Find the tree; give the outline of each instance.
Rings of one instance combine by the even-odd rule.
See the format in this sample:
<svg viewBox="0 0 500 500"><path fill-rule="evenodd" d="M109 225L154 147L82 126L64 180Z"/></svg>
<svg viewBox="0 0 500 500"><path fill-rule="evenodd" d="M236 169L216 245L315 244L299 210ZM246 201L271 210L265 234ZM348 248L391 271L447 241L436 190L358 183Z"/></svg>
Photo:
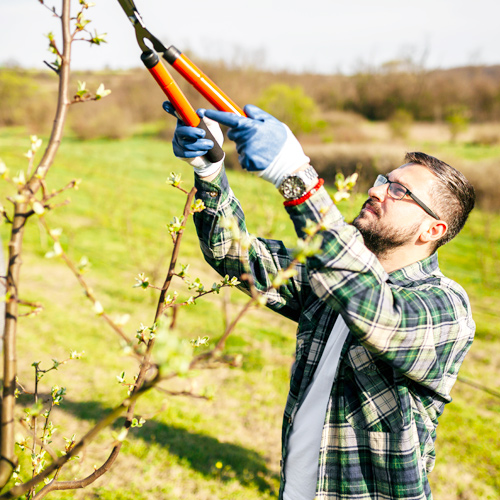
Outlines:
<svg viewBox="0 0 500 500"><path fill-rule="evenodd" d="M62 188L50 191L47 186L46 176L53 163L62 140L68 109L71 105L93 100L100 100L111 92L101 84L94 95L89 92L84 82L80 82L73 97L69 98L69 82L72 43L78 39L99 45L104 41L100 35L90 33L86 27L90 21L85 18L86 10L92 5L84 0L79 0L80 7L75 17L70 15L70 0L62 0L61 14L51 7L51 12L60 19L62 31L62 45L60 49L54 35L49 33L49 49L57 58L48 66L58 74L59 82L57 109L48 145L39 164L34 168L35 155L43 143L34 135L31 139L31 147L27 154L28 168L12 178L3 162L0 167L2 177L15 188L15 194L7 199L13 204L12 214L2 208L1 213L11 228L5 295L6 309L5 335L3 340L4 366L3 378L0 477L0 489L12 478L18 479L17 458L14 450L15 440L15 400L20 392L33 394L33 404L22 421L31 436L31 444L28 450L31 455L32 479L22 484L16 484L0 498L16 498L25 493L27 498L41 498L53 490L82 488L90 484L109 470L119 453L123 442L130 428L141 426L143 422L133 416L136 400L162 380L168 380L202 363L206 364L222 350L225 341L235 324L229 325L223 337L212 351L194 357L190 346L167 334L168 324L163 320L166 309L182 307L167 292L174 276L188 281L186 273L176 271L177 258L187 218L193 213L204 208L201 203L193 203L195 189L186 192L180 185L181 179L173 173L170 180L171 185L187 194L183 215L168 225L174 244L167 276L162 287L156 287L143 275L139 275L137 281L140 288L159 288L159 298L151 327L141 327L136 335L137 345L116 322L107 315L98 299L83 277L84 263L74 264L61 247L59 231L51 229L46 218L47 213L65 203L55 204L54 199L63 192L78 187L75 179ZM129 382L129 396L108 415L79 440L74 437L68 440L62 455L58 457L48 446L54 428L50 418L53 407L59 404L65 395L65 389L54 386L47 401L40 400L38 392L38 383L45 374L82 355L74 350L64 362L53 360L53 366L45 368L34 362L35 379L33 392L27 391L24 385L17 380L16 355L17 319L23 315L35 316L42 308L41 303L29 303L21 299L20 269L22 262L22 247L26 224L36 217L54 242L51 256L63 259L82 286L96 313L129 345L139 364L139 371L134 381ZM58 481L60 470L97 436L100 431L113 422L125 412L126 421L107 460L90 475L80 480ZM194 302L199 298L210 293L218 293L221 288L235 286L239 281L227 277L207 291L198 279L192 283L193 295L188 302ZM152 352L156 337L163 343L162 360L154 361ZM206 343L206 339L194 339L196 348ZM21 450L27 449L26 441L17 442ZM19 306L28 307L29 313L20 313ZM37 492L37 485L45 480L47 484ZM243 313L253 305L254 301L245 306ZM50 465L46 464L48 455L52 458ZM121 383L127 384L123 373Z"/></svg>
<svg viewBox="0 0 500 500"><path fill-rule="evenodd" d="M265 90L257 103L260 107L288 125L294 134L309 133L317 129L321 124L316 117L319 113L317 105L313 99L305 94L304 89L300 86L296 86L292 87L286 84L277 83L272 85Z"/></svg>
<svg viewBox="0 0 500 500"><path fill-rule="evenodd" d="M70 0L63 0L60 14L54 7L50 9L61 21L62 43L60 47L52 33L48 35L50 49L57 59L49 66L58 74L59 82L57 109L51 135L40 162L35 166L35 155L43 143L35 136L31 136L31 147L27 154L28 168L12 178L5 164L0 163L0 175L13 186L15 193L7 199L13 205L11 210L1 209L1 214L11 227L6 277L4 355L0 472L0 488L4 488L12 479L19 480L17 465L15 427L23 424L31 440L16 440L19 448L29 453L32 467L31 479L12 486L0 498L17 498L22 495L29 499L41 499L52 491L86 487L108 471L116 459L130 429L142 426L143 420L134 413L137 399L160 384L169 381L194 369L207 368L216 363L233 363L234 359L222 355L227 338L247 311L265 304L266 299L256 291L249 273L236 277L227 276L207 289L198 278L192 279L187 275L187 266L178 266L179 251L188 218L194 213L204 209L203 203L194 200L195 188L187 190L181 186L182 178L173 172L167 181L173 188L184 193L186 198L182 215L173 218L168 227L173 243L169 266L163 284L157 287L141 272L136 279L136 288L158 291L158 301L150 324L141 326L132 336L106 313L97 296L85 280L84 273L87 262L74 263L62 248L60 232L51 228L47 215L53 210L67 203L55 201L59 195L78 186L79 180L72 180L60 189L49 190L46 179L62 141L68 107L82 102L101 99L110 93L101 84L95 93L89 92L84 82L80 82L73 97L69 97L71 46L76 39L99 45L104 41L101 36L89 32L86 27L90 21L84 16L91 3L79 0L79 9L75 17L70 14ZM17 380L16 340L18 332L17 319L23 315L36 316L43 307L40 303L23 301L20 274L25 230L28 223L37 219L54 245L48 256L62 259L81 285L95 312L127 344L138 365L138 372L133 380L127 380L124 372L118 377L120 384L128 386L129 395L83 436L68 438L60 456L51 449L50 442L54 428L51 418L52 411L65 397L64 387L53 386L46 401L39 395L38 382L49 372L70 361L79 359L83 353L72 351L64 361L53 360L52 366L45 367L35 360L33 390L28 389L28 384ZM193 338L190 343L178 338L172 331L179 309L194 303L208 294L218 294L222 288L239 286L241 280L247 280L251 298L228 325L213 348L208 345L208 338ZM123 414L127 417L105 461L86 477L65 482L59 479L62 469L93 441L100 432ZM295 273L293 265L318 251L320 224L307 226L307 238L298 242L295 261L275 276L271 288L277 288ZM18 423L14 413L17 395L24 392L33 395L33 404ZM192 294L185 302L179 302L176 293L168 293L174 279L185 283ZM345 198L356 178L345 179L337 178L338 200ZM239 234L236 221L225 221L242 248L250 243L247 235ZM19 306L29 308L24 314ZM176 392L167 390L168 394L175 396ZM166 311L172 311L171 317L166 316Z"/></svg>
<svg viewBox="0 0 500 500"><path fill-rule="evenodd" d="M450 140L452 143L456 142L457 136L461 133L465 132L468 128L469 124L469 117L470 113L467 107L462 105L455 105L449 107L446 112L445 117L449 129L450 135Z"/></svg>

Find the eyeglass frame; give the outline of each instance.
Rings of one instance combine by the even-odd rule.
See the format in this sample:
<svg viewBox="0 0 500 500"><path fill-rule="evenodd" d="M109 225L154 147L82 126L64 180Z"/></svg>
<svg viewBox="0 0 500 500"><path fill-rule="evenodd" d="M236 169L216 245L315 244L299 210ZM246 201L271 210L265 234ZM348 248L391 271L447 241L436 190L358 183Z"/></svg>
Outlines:
<svg viewBox="0 0 500 500"><path fill-rule="evenodd" d="M401 200L407 195L411 197L427 214L438 220L441 220L439 216L434 212L423 202L416 196L405 186L398 182L391 181L384 175L379 174L374 182L373 187L378 187L389 183L388 192L390 197L396 200ZM406 191L399 199L391 194L391 184L396 184L402 187Z"/></svg>

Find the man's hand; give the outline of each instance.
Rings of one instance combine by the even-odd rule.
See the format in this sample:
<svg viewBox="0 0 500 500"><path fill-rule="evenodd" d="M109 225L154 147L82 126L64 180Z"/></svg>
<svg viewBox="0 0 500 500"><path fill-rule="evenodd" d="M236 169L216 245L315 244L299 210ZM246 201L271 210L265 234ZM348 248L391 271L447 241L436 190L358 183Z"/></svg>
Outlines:
<svg viewBox="0 0 500 500"><path fill-rule="evenodd" d="M200 114L229 127L228 137L235 142L241 166L246 170L258 172L259 176L279 187L284 177L292 173L302 166L309 163L309 159L304 153L298 141L287 126L266 112L253 105L248 105L243 109L248 117L242 117L232 113L212 110L199 110Z"/></svg>
<svg viewBox="0 0 500 500"><path fill-rule="evenodd" d="M178 118L173 140L173 149L175 156L189 163L200 177L207 177L217 172L222 166L223 160L216 163L209 162L204 156L214 145L213 141L205 138L205 131L196 127L187 126L182 120ZM220 146L222 146L224 138L219 125L212 120L205 118L204 120L208 128ZM174 106L168 101L163 102L163 109L170 114L177 117Z"/></svg>

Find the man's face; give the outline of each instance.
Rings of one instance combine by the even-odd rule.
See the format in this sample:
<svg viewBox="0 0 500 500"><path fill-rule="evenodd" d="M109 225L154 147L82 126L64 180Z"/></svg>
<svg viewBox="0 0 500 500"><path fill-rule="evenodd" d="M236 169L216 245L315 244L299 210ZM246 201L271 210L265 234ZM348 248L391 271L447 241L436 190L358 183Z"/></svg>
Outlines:
<svg viewBox="0 0 500 500"><path fill-rule="evenodd" d="M370 188L368 192L369 198L364 204L359 214L353 222L354 226L359 230L363 237L366 245L374 254L380 257L397 248L409 244L415 244L419 237L424 223L432 218L413 200L408 195L400 200L393 199L388 193L389 183L379 186ZM435 175L425 167L415 164L406 164L393 171L386 176L390 181L398 182L407 188L433 209L433 202L429 194L436 180Z"/></svg>

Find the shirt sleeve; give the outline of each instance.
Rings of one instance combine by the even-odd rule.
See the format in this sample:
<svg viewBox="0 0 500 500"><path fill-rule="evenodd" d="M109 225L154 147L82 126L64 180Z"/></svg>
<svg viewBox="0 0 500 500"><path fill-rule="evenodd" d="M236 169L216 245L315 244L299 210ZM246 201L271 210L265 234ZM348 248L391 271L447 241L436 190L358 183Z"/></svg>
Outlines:
<svg viewBox="0 0 500 500"><path fill-rule="evenodd" d="M248 233L244 214L241 206L230 187L223 168L214 181L208 182L195 175L196 198L203 201L206 208L201 212L194 214L194 220L202 252L206 260L220 275L240 278L243 273L251 273L256 290L266 297L268 307L293 320L298 321L305 297L311 291L304 265L297 265L298 274L277 290L271 287L271 283L279 270L287 268L292 260L290 253L281 241L257 238ZM235 220L240 234L239 238L228 228L226 222L231 219ZM249 293L249 284L243 280L239 286L245 293ZM247 249L242 242L248 241Z"/></svg>
<svg viewBox="0 0 500 500"><path fill-rule="evenodd" d="M349 326L351 334L370 351L404 375L436 392L447 400L461 363L472 341L474 330L468 298L464 290L439 272L431 274L421 273L424 279L395 284L376 257L364 244L361 234L354 226L347 224L323 187L305 203L287 208L299 236L308 219L318 223L327 209L323 225L321 253L308 259L306 265L309 280L313 291L318 297L339 312Z"/></svg>

